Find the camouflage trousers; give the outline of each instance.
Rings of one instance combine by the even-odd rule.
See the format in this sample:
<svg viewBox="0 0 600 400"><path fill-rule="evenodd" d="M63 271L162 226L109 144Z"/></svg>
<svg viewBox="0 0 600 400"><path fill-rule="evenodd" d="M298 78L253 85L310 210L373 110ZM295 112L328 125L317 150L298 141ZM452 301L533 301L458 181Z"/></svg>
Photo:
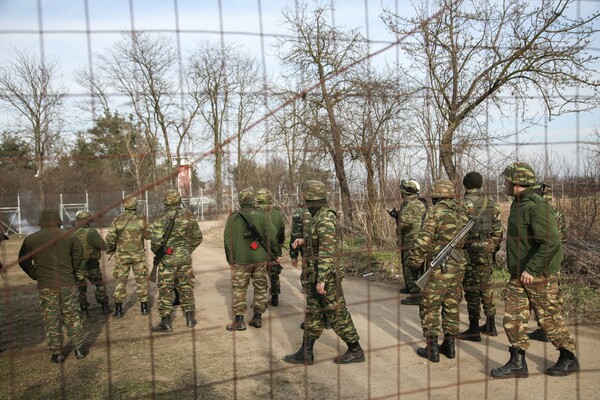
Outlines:
<svg viewBox="0 0 600 400"><path fill-rule="evenodd" d="M459 331L460 318L459 307L462 300L462 291L461 284L464 274L464 265L451 262L445 266L446 272L443 272L441 268L437 267L431 274L430 279L421 293L419 312L424 336L440 336L440 308L441 310L441 325L443 334L457 335Z"/></svg>
<svg viewBox="0 0 600 400"><path fill-rule="evenodd" d="M195 312L195 306L194 292L195 278L191 265L172 266L161 263L158 270L158 311L160 316L163 317L171 315L173 309L174 289L177 289L180 297L180 305L183 312Z"/></svg>
<svg viewBox="0 0 600 400"><path fill-rule="evenodd" d="M409 253L411 252L408 250L401 250L402 264L403 276L406 287L410 293L420 293L420 288L415 283L422 274L423 270L422 268L412 268L410 264Z"/></svg>
<svg viewBox="0 0 600 400"><path fill-rule="evenodd" d="M358 342L359 337L351 316L347 308L341 284L332 279L325 282L325 295L317 293L315 283L305 285L306 291L305 335L314 339L318 339L325 328L325 320L327 320L334 331L345 343L353 343Z"/></svg>
<svg viewBox="0 0 600 400"><path fill-rule="evenodd" d="M148 291L146 277L148 274L147 266L145 261L141 261L128 264L117 264L114 269L113 276L116 281L114 293L114 301L120 303L124 303L127 296L127 284L130 268L133 272L135 278L136 284L137 300L140 302L148 302Z"/></svg>
<svg viewBox="0 0 600 400"><path fill-rule="evenodd" d="M78 292L79 304L82 309L90 307L87 299L88 281L95 286L95 299L98 304L108 300L106 292L106 288L100 268L88 269L90 270L82 269L77 270L75 275L78 282Z"/></svg>
<svg viewBox="0 0 600 400"><path fill-rule="evenodd" d="M576 351L576 345L566 326L562 310L562 298L559 287L559 278L557 274L552 275L535 277L533 283L529 285L522 284L519 279L511 279L507 286L505 302L504 328L510 343L517 348L524 350L528 349L530 342L527 332L527 324L530 318L530 305L538 316L541 328L545 331L553 345L557 348L563 348L572 352Z"/></svg>
<svg viewBox="0 0 600 400"><path fill-rule="evenodd" d="M483 307L484 316L495 316L496 310L493 288L491 281L493 266L490 254L486 252L464 251L465 255L469 258L465 269L465 273L462 284L464 291L464 295L467 305L469 319L480 319L481 308Z"/></svg>
<svg viewBox="0 0 600 400"><path fill-rule="evenodd" d="M261 314L265 312L267 308L267 294L269 278L266 263L258 263L247 265L235 265L232 272L233 306L233 311L234 315L244 315L247 308L246 296L250 280L252 280L254 293L253 306L253 312Z"/></svg>
<svg viewBox="0 0 600 400"><path fill-rule="evenodd" d="M49 351L54 354L60 353L63 345L63 323L66 328L67 334L72 344L75 349L79 348L84 342L84 333L79 311L79 306L77 296L77 290L75 286L67 286L69 287L49 288L43 288L39 289L40 304L41 312L48 342Z"/></svg>
<svg viewBox="0 0 600 400"><path fill-rule="evenodd" d="M280 275L283 267L279 264L274 262L269 264L270 286L270 294L277 294L281 293L280 280Z"/></svg>

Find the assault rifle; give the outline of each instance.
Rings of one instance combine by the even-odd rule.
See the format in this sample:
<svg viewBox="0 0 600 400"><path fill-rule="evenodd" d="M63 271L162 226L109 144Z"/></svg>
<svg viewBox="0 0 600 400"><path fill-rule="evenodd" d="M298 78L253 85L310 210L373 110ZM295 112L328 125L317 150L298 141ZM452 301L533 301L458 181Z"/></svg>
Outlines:
<svg viewBox="0 0 600 400"><path fill-rule="evenodd" d="M271 249L267 246L267 242L253 224L251 224L245 216L240 212L237 213L242 218L250 232L244 233L244 238L253 238L254 240L251 246L254 251L257 247L256 242L261 245L267 253L272 262L278 258L271 252Z"/></svg>
<svg viewBox="0 0 600 400"><path fill-rule="evenodd" d="M156 251L153 261L153 267L149 277L150 281L156 283L157 281L158 267L161 262L166 254L171 254L172 248L166 248L166 245L171 235L177 215L179 209L177 209L174 216L171 218L163 235L163 239L160 246Z"/></svg>
<svg viewBox="0 0 600 400"><path fill-rule="evenodd" d="M423 290L430 278L431 274L436 267L443 266L446 262L449 256L452 256L457 262L463 257L455 248L460 241L471 229L475 224L481 214L476 217L470 217L467 223L434 258L431 262L429 267L422 276L417 279L415 283L422 290Z"/></svg>

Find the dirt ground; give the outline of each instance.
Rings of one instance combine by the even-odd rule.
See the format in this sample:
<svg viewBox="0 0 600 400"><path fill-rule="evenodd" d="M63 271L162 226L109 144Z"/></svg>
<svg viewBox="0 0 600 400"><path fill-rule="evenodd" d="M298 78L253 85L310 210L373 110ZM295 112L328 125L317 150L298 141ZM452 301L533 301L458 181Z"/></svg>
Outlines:
<svg viewBox="0 0 600 400"><path fill-rule="evenodd" d="M401 305L397 287L361 279L348 279L343 283L347 301L367 356L366 363L339 366L332 362L334 357L345 350L345 346L330 329L315 344L315 366L290 365L282 361L282 356L297 351L303 334L299 327L303 313L303 299L299 286L299 270L291 267L287 258L281 275L282 291L279 308L271 307L264 316L263 328L234 333L224 330L231 317L230 273L222 249L222 222L200 222L205 239L194 254L195 288L198 325L193 329L186 328L180 309L176 309L173 334L152 334L149 329L159 321L155 307L156 287L151 283L151 315L142 317L135 299L133 278L129 282L129 298L125 306L126 314L122 320L102 316L90 290L88 296L93 305L85 324L90 355L78 361L71 351L64 365L50 364L34 284L18 267L9 268L0 284L0 399L265 399L315 398L333 399L600 399L600 348L596 327L570 326L572 334L576 336L581 372L565 378L550 378L542 372L556 361L558 353L550 343L533 342L527 354L530 377L526 379L495 380L488 377L490 369L503 365L508 359L507 340L501 329L498 337L485 338L479 343L458 341L457 359L449 360L442 356L440 363L434 364L418 357L415 352L423 343L418 316L418 307ZM6 264L14 263L21 241L13 237L0 248L0 259ZM104 273L112 293L112 262L103 261ZM462 327L466 329L466 307L462 304ZM250 309L245 318L252 318Z"/></svg>

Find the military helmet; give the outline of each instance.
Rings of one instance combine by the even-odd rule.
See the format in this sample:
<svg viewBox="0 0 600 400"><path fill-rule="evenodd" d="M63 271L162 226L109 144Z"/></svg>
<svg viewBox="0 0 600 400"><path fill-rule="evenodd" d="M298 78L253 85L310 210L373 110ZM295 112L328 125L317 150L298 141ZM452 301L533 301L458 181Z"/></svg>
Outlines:
<svg viewBox="0 0 600 400"><path fill-rule="evenodd" d="M137 198L135 197L128 197L123 203L123 207L127 210L134 210L137 208L138 202Z"/></svg>
<svg viewBox="0 0 600 400"><path fill-rule="evenodd" d="M536 184L533 186L533 190L541 196L543 196L546 200L551 201L552 201L553 196L552 191L552 187L549 185L545 183L538 183L540 184Z"/></svg>
<svg viewBox="0 0 600 400"><path fill-rule="evenodd" d="M420 185L417 181L413 179L408 179L410 180L402 180L400 186L401 192L404 193L411 194L415 194L419 193L420 189Z"/></svg>
<svg viewBox="0 0 600 400"><path fill-rule="evenodd" d="M455 194L454 187L453 183L449 180L445 179L440 179L435 182L433 186L431 194L432 198L453 198Z"/></svg>
<svg viewBox="0 0 600 400"><path fill-rule="evenodd" d="M174 189L169 189L166 193L164 197L164 203L166 206L170 206L179 205L181 202L181 197L178 191Z"/></svg>
<svg viewBox="0 0 600 400"><path fill-rule="evenodd" d="M327 195L325 186L323 182L316 180L309 180L304 183L302 187L302 191L306 200L309 201L313 201L326 199Z"/></svg>
<svg viewBox="0 0 600 400"><path fill-rule="evenodd" d="M255 198L257 203L260 204L265 204L267 205L272 203L272 195L271 193L268 189L264 188L260 188L256 193Z"/></svg>
<svg viewBox="0 0 600 400"><path fill-rule="evenodd" d="M532 167L528 164L524 162L514 162L505 168L501 175L503 177L510 182L522 186L533 186L536 182L536 176L534 171Z"/></svg>
<svg viewBox="0 0 600 400"><path fill-rule="evenodd" d="M238 197L239 204L240 206L245 205L254 205L255 199L255 193L253 189L251 188L245 188L239 192Z"/></svg>
<svg viewBox="0 0 600 400"><path fill-rule="evenodd" d="M81 210L76 213L76 221L81 221L89 219L91 217L91 213L89 211L85 210Z"/></svg>

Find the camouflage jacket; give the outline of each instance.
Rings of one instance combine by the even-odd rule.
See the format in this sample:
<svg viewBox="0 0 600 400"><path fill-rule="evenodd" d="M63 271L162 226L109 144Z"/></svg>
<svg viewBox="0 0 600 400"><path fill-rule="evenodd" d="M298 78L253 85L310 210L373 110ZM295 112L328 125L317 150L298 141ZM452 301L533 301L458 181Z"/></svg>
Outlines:
<svg viewBox="0 0 600 400"><path fill-rule="evenodd" d="M552 206L558 230L560 235L560 239L561 243L566 243L567 239L568 228L565 217L563 212L558 209Z"/></svg>
<svg viewBox="0 0 600 400"><path fill-rule="evenodd" d="M409 250L413 248L415 244L415 241L420 230L423 219L426 212L426 207L420 199L418 194L413 194L404 196L400 211L398 215L397 226L397 230L398 244L402 250Z"/></svg>
<svg viewBox="0 0 600 400"><path fill-rule="evenodd" d="M99 261L101 257L101 251L105 250L105 243L98 231L94 228L92 228L88 225L84 225L77 229L74 234L82 244L83 250L82 268L99 267Z"/></svg>
<svg viewBox="0 0 600 400"><path fill-rule="evenodd" d="M106 247L106 252L109 254L115 253L117 263L122 264L128 264L145 260L146 258L144 243L144 239L148 240L150 237L150 233L146 219L138 215L135 210L126 210L117 216L112 222L105 237Z"/></svg>
<svg viewBox="0 0 600 400"><path fill-rule="evenodd" d="M320 282L326 282L336 278L343 279L344 272L339 263L341 252L341 233L338 222L337 211L332 207L327 205L320 208L311 219L305 219L303 228L304 240L304 254L308 262L302 267L308 269L305 272L306 281L311 283Z"/></svg>
<svg viewBox="0 0 600 400"><path fill-rule="evenodd" d="M532 188L528 188L520 196L516 197L511 205L508 221L506 247L508 269L512 279L519 279L523 271L527 271L533 277L558 273L564 256L554 212L547 200L533 192Z"/></svg>
<svg viewBox="0 0 600 400"><path fill-rule="evenodd" d="M305 219L310 219L310 214L306 208L298 207L294 211L292 216L289 249L289 255L291 259L297 259L299 254L299 253L303 253L302 246L295 249L291 246L296 239L303 239L303 225Z"/></svg>
<svg viewBox="0 0 600 400"><path fill-rule="evenodd" d="M267 219L274 228L277 240L277 244L282 247L285 241L285 225L283 213L281 209L277 207L268 206L264 207L260 205L256 205L257 209L262 209L266 213ZM269 224L266 225L269 226Z"/></svg>
<svg viewBox="0 0 600 400"><path fill-rule="evenodd" d="M414 248L410 252L410 263L412 267L417 268L421 267L422 263L438 254L463 227L468 222L468 218L463 210L454 199L442 199L432 206L428 211L423 222L422 228L417 237ZM458 263L453 257L449 257L447 263ZM462 248L462 242L455 247L459 252Z"/></svg>
<svg viewBox="0 0 600 400"><path fill-rule="evenodd" d="M481 214L476 223L466 235L464 248L474 251L498 252L503 236L502 223L500 217L501 212L499 204L483 193L481 189L470 189L465 192L463 200L463 205L468 215L475 217ZM487 196L487 206L485 199ZM486 206L484 211L484 205Z"/></svg>
<svg viewBox="0 0 600 400"><path fill-rule="evenodd" d="M151 250L155 253L163 242L163 238L171 219L175 217L173 228L165 246L166 253L162 261L168 266L174 266L191 265L192 261L191 256L192 252L202 243L203 237L197 221L194 215L187 210L178 205L173 206L167 206L166 210L154 221L150 229Z"/></svg>

